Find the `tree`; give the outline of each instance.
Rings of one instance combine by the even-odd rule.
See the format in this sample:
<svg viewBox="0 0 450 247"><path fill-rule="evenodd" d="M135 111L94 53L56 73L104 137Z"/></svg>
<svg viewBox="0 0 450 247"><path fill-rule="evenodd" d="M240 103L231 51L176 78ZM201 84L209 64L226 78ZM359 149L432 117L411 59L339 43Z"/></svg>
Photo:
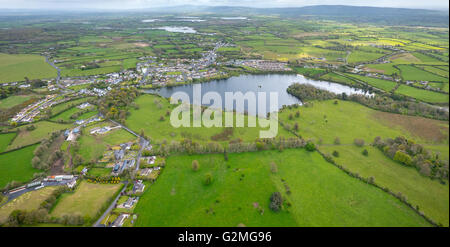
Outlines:
<svg viewBox="0 0 450 247"><path fill-rule="evenodd" d="M365 148L362 152L362 153L364 156L368 156L368 150L366 149Z"/></svg>
<svg viewBox="0 0 450 247"><path fill-rule="evenodd" d="M226 149L224 149L224 160L227 161L228 161L228 155Z"/></svg>
<svg viewBox="0 0 450 247"><path fill-rule="evenodd" d="M35 156L32 160L32 164L33 168L38 169L39 169L39 166L41 161L39 157L37 156Z"/></svg>
<svg viewBox="0 0 450 247"><path fill-rule="evenodd" d="M275 162L271 162L271 172L275 174L276 173L278 172L277 164Z"/></svg>
<svg viewBox="0 0 450 247"><path fill-rule="evenodd" d="M210 185L212 183L213 179L212 174L210 173L206 173L205 175L204 184L206 185Z"/></svg>
<svg viewBox="0 0 450 247"><path fill-rule="evenodd" d="M357 138L355 139L354 140L354 144L359 147L360 147L364 146L365 142L363 139L359 139Z"/></svg>
<svg viewBox="0 0 450 247"><path fill-rule="evenodd" d="M194 171L198 171L199 167L199 162L197 160L193 160L195 161L192 161L192 170Z"/></svg>
<svg viewBox="0 0 450 247"><path fill-rule="evenodd" d="M409 166L412 165L412 158L407 154L400 150L398 150L395 154L393 159L398 162L402 163Z"/></svg>
<svg viewBox="0 0 450 247"><path fill-rule="evenodd" d="M334 157L339 157L339 152L335 150L334 150L332 154Z"/></svg>
<svg viewBox="0 0 450 247"><path fill-rule="evenodd" d="M313 142L309 142L305 145L305 149L308 151L312 152L316 150L315 144Z"/></svg>
<svg viewBox="0 0 450 247"><path fill-rule="evenodd" d="M270 200L271 202L269 206L271 210L275 211L273 212L278 212L280 211L282 206L283 200L282 196L280 192L275 192L271 194Z"/></svg>
<svg viewBox="0 0 450 247"><path fill-rule="evenodd" d="M340 145L341 143L339 136L338 138L337 136L334 140L334 144L336 145Z"/></svg>

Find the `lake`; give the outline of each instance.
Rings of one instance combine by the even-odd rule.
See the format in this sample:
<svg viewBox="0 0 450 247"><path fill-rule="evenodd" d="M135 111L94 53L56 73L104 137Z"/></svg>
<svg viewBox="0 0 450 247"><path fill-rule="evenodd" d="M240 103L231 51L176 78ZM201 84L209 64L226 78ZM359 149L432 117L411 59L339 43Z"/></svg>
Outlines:
<svg viewBox="0 0 450 247"><path fill-rule="evenodd" d="M284 105L301 104L301 101L295 97L287 93L286 89L293 83L309 84L314 86L337 94L346 93L347 95L354 94L365 94L362 90L339 84L325 81L321 81L309 79L301 75L289 74L268 74L264 75L242 75L222 80L215 80L200 84L202 97L206 92L216 92L221 96L223 101L225 101L225 92L241 92L244 94L248 92L255 92L256 95L259 92L266 92L266 109L261 109L258 115L265 116L270 109L270 104L279 109ZM188 94L192 103L193 88L195 84L186 84L188 85L183 85L150 90L146 90L147 93L155 93L167 98L176 92L184 92ZM269 97L270 92L278 92L278 105L273 105L277 102L270 102ZM256 115L257 110L249 109L246 103L245 110L252 115ZM222 102L222 108L228 110L233 110L234 106L231 109L226 107L224 102ZM210 104L205 104L203 105L207 106Z"/></svg>
<svg viewBox="0 0 450 247"><path fill-rule="evenodd" d="M170 26L163 26L165 27L160 27L154 28L152 29L157 29L164 30L170 32L188 33L194 33L198 32L194 29L190 27L186 27Z"/></svg>

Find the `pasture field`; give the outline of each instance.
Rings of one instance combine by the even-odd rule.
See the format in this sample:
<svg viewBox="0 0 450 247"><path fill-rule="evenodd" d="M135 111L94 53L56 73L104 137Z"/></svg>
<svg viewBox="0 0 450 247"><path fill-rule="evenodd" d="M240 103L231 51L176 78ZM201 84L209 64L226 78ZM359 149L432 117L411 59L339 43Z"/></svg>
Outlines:
<svg viewBox="0 0 450 247"><path fill-rule="evenodd" d="M57 115L73 107L75 107L87 101L93 98L91 97L84 97L82 98L76 99L61 103L56 105L51 109L52 111L53 116Z"/></svg>
<svg viewBox="0 0 450 247"><path fill-rule="evenodd" d="M353 85L357 84L355 81L344 76L337 74L333 72L331 72L321 76L320 79L323 80L336 82L349 85Z"/></svg>
<svg viewBox="0 0 450 247"><path fill-rule="evenodd" d="M185 138L190 138L193 140L206 143L207 142L214 141L210 138L221 133L226 129L223 127L214 127L208 128L204 127L200 128L192 128L186 127L174 128L170 123L170 115L168 116L165 114L177 106L171 105L167 99L154 95L142 95L135 100L135 104L139 105L139 110L131 109L125 124L131 129L138 133L143 129L145 133L150 139L156 143L161 143L164 139L169 142L173 140L180 141ZM244 141L252 142L259 137L260 127L246 127L242 128L234 128L233 133L221 142L234 140L240 138ZM278 128L278 136L289 137L294 137L280 126ZM253 118L253 116L245 116L245 124L248 118ZM160 120L161 116L165 119L162 121Z"/></svg>
<svg viewBox="0 0 450 247"><path fill-rule="evenodd" d="M435 66L416 66L424 70L440 76L442 77L449 78L449 71L447 71L439 67Z"/></svg>
<svg viewBox="0 0 450 247"><path fill-rule="evenodd" d="M47 138L54 132L66 129L74 126L70 124L65 124L55 123L47 121L40 121L35 123L31 124L35 126L35 130L28 131L25 126L18 127L21 129L14 141L9 145L8 150L39 142L42 140Z"/></svg>
<svg viewBox="0 0 450 247"><path fill-rule="evenodd" d="M102 208L108 201L123 185L119 184L98 184L90 183L82 181L78 186L74 193L65 193L59 198L57 203L51 212L52 216L62 217L64 215L80 215L83 217L88 216L91 220L97 215Z"/></svg>
<svg viewBox="0 0 450 247"><path fill-rule="evenodd" d="M449 101L449 95L447 94L440 93L422 89L420 89L402 84L397 88L395 92L396 94L400 94L411 97L417 99L421 101L432 103L448 103Z"/></svg>
<svg viewBox="0 0 450 247"><path fill-rule="evenodd" d="M418 81L429 81L440 82L444 82L448 83L450 79L435 74L410 65L398 65L397 67L400 69L402 78L405 80Z"/></svg>
<svg viewBox="0 0 450 247"><path fill-rule="evenodd" d="M110 175L112 171L112 169L106 168L92 168L88 170L88 175L96 177L100 177Z"/></svg>
<svg viewBox="0 0 450 247"><path fill-rule="evenodd" d="M23 54L10 54L0 53L0 74L2 75L0 78L0 83L6 82L21 81L25 81L25 77L31 80L35 79L52 78L57 76L56 70L51 66L45 62L45 58L41 56L37 55Z"/></svg>
<svg viewBox="0 0 450 247"><path fill-rule="evenodd" d="M0 134L0 153L5 152L7 148L16 135L16 133L6 133L4 134Z"/></svg>
<svg viewBox="0 0 450 247"><path fill-rule="evenodd" d="M312 106L289 110L285 109L279 113L279 118L283 123L287 123L293 126L296 122L299 126L298 134L305 138L313 138L316 142L321 139L323 144L333 144L336 137L340 138L341 144L352 144L355 138L363 139L368 143L373 141L376 136L384 138L402 136L413 139L421 143L448 143L448 123L431 119L380 112L366 107L350 101L343 101L337 100L338 104L334 104L333 100L326 101L314 101ZM300 112L300 117L296 118L295 114L297 110ZM289 120L289 114L294 115L293 119Z"/></svg>
<svg viewBox="0 0 450 247"><path fill-rule="evenodd" d="M5 109L13 107L33 98L33 96L29 95L14 95L0 100L0 109Z"/></svg>
<svg viewBox="0 0 450 247"><path fill-rule="evenodd" d="M386 54L380 53L376 53L360 51L352 51L347 58L347 62L350 63L354 63L370 61L375 60L385 55Z"/></svg>
<svg viewBox="0 0 450 247"><path fill-rule="evenodd" d="M397 84L396 82L392 81L385 80L376 78L367 77L354 74L347 73L344 75L346 75L364 82L372 86L383 90L384 91L388 92L395 88L395 87Z"/></svg>
<svg viewBox="0 0 450 247"><path fill-rule="evenodd" d="M83 157L85 161L95 160L101 158L103 154L109 146L112 146L126 142L132 141L136 139L136 137L123 129L116 129L101 135L91 135L90 130L96 127L109 126L113 126L113 124L105 122L103 123L96 124L83 129L83 134L79 137L78 141L80 145L80 148L77 153Z"/></svg>
<svg viewBox="0 0 450 247"><path fill-rule="evenodd" d="M399 75L400 73L400 71L396 68L394 67L392 63L388 63L386 64L369 64L365 65L365 67L368 71L380 73L388 75L393 75L394 73Z"/></svg>
<svg viewBox="0 0 450 247"><path fill-rule="evenodd" d="M85 113L81 115L75 119L72 119L71 116L77 113L86 110L84 109L80 109L76 107L73 107L60 113L52 117L51 120L56 121L64 121L68 122L77 120L78 119L85 119L84 117L87 116L87 117L95 115L95 114L92 113L97 111L90 111ZM94 110L96 108L91 106L90 109Z"/></svg>
<svg viewBox="0 0 450 247"><path fill-rule="evenodd" d="M0 155L0 188L2 188L8 183L12 181L25 182L31 179L34 173L37 173L42 171L32 168L31 161L34 156L33 152L37 145L33 145L21 149L6 153Z"/></svg>
<svg viewBox="0 0 450 247"><path fill-rule="evenodd" d="M41 203L49 197L57 187L45 187L45 188L38 190L28 192L16 198L4 205L0 207L0 225L4 223L8 218L11 213L15 210L34 210L39 208Z"/></svg>
<svg viewBox="0 0 450 247"><path fill-rule="evenodd" d="M320 150L331 155L333 151L338 151L340 157L334 157L336 162L353 172L357 172L361 176L366 178L373 177L378 185L389 188L393 192L397 193L399 192L406 196L409 202L413 205L418 205L421 212L435 221L445 226L449 226L449 188L448 183L444 185L437 180L433 180L420 174L415 168L407 167L392 160L376 148L368 145L364 147L358 147L354 145L324 145L319 147ZM369 153L367 157L362 154L362 149L367 149ZM448 145L443 144L439 147L447 148L448 155Z"/></svg>
<svg viewBox="0 0 450 247"><path fill-rule="evenodd" d="M240 224L247 226L430 226L427 222L412 210L403 205L399 200L377 188L349 176L323 159L317 152L311 153L301 149L268 152L229 154L229 161L224 161L223 155L170 156L167 160L167 166L158 180L141 198L134 212L138 214L136 226L236 226ZM275 213L269 209L270 197L275 190L281 192L285 201L282 211ZM206 174L211 174L213 178L212 183L206 186L203 181ZM192 171L191 164L193 160L198 160L200 167L198 171ZM271 173L271 162L275 162L278 172ZM290 193L285 192L288 186Z"/></svg>

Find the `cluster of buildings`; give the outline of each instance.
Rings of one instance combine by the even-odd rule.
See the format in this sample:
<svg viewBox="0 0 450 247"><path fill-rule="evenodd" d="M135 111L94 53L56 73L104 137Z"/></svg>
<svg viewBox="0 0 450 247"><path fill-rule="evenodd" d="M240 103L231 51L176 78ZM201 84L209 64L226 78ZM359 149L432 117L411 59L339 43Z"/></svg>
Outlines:
<svg viewBox="0 0 450 247"><path fill-rule="evenodd" d="M120 174L125 170L130 168L135 167L136 163L135 155L136 151L131 151L131 147L132 143L122 143L118 149L114 150L114 154L115 164L113 168L112 173L116 176Z"/></svg>
<svg viewBox="0 0 450 247"><path fill-rule="evenodd" d="M45 98L24 108L11 119L11 121L18 123L23 122L33 122L34 118L41 112L41 110L51 107L53 105L63 102L64 100L57 101L54 99L58 96L56 95L47 95Z"/></svg>
<svg viewBox="0 0 450 247"><path fill-rule="evenodd" d="M217 42L212 50L203 53L201 59L170 59L157 62L155 57L147 57L144 62L137 63L137 69L142 75L141 83L145 83L147 82L155 85L164 86L171 82L186 82L198 79L211 78L221 75L226 75L226 74L208 66L216 64L217 54L217 49L227 44Z"/></svg>
<svg viewBox="0 0 450 247"><path fill-rule="evenodd" d="M249 67L263 71L289 71L293 70L288 66L288 64L284 62L271 61L267 60L236 60L226 63L227 65L240 66L245 66Z"/></svg>
<svg viewBox="0 0 450 247"><path fill-rule="evenodd" d="M98 127L91 129L90 133L91 135L95 135L104 134L114 129L121 128L121 126L109 127L111 126L105 126L101 127Z"/></svg>

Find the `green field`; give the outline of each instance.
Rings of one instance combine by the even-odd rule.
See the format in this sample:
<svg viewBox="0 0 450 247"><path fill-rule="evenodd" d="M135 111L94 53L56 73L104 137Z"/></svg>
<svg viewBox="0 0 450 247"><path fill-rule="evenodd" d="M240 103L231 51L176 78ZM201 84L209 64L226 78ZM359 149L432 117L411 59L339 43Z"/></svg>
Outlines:
<svg viewBox="0 0 450 247"><path fill-rule="evenodd" d="M386 54L380 53L374 53L359 51L355 51L351 52L347 59L347 62L350 63L356 63L360 62L369 61L375 60L385 55Z"/></svg>
<svg viewBox="0 0 450 247"><path fill-rule="evenodd" d="M395 73L400 75L400 71L394 67L392 63L388 63L386 64L367 64L365 67L369 69L369 71L374 72L383 73L381 74L391 75Z"/></svg>
<svg viewBox="0 0 450 247"><path fill-rule="evenodd" d="M111 197L121 188L122 184L97 184L85 182L81 182L78 186L74 193L68 193L64 194L59 198L57 203L51 212L52 216L62 217L64 215L80 215L83 217L88 216L91 220L98 214L100 210Z"/></svg>
<svg viewBox="0 0 450 247"><path fill-rule="evenodd" d="M136 99L135 101L139 108L138 110L132 109L130 114L126 121L126 125L131 129L139 133L142 128L145 132L145 134L149 136L152 141L159 143L166 139L170 143L171 140L180 141L185 138L190 138L197 141L204 142L210 142L212 136L222 133L224 128L220 127L202 128L195 128L185 127L175 128L170 125L170 116L166 116L166 112L172 110L176 106L169 104L167 99L154 95L143 95ZM252 142L259 137L260 128L256 127L246 127L244 128L234 128L233 135L229 137L227 141L229 141L240 138L244 141L248 141ZM278 129L278 136L293 137L292 135L280 127ZM245 116L245 122L247 123L247 118L254 118L251 116ZM162 115L166 119L163 121L159 121ZM161 108L157 107L160 103ZM155 99L158 103L155 103Z"/></svg>
<svg viewBox="0 0 450 247"><path fill-rule="evenodd" d="M7 148L10 143L14 138L16 135L16 133L7 133L5 134L0 134L0 153L5 152Z"/></svg>
<svg viewBox="0 0 450 247"><path fill-rule="evenodd" d="M337 105L331 100L326 101L314 101L311 107L299 107L300 117L289 120L288 115L293 114L298 110L292 109L293 110L286 109L279 113L279 120L285 123L289 123L292 127L296 121L299 125L298 133L305 138L312 138L317 142L320 138L324 144L332 144L337 136L343 144L352 144L355 138L365 139L366 143L373 141L376 136L381 136L382 138L404 136L415 140L422 143L448 143L448 123L430 119L387 113L376 111L353 102L345 101L338 101Z"/></svg>
<svg viewBox="0 0 450 247"><path fill-rule="evenodd" d="M42 172L41 171L33 168L31 164L31 161L34 156L33 152L37 145L33 145L25 148L3 154L0 155L0 188L2 188L8 183L14 180L20 182L26 182L32 178L34 173Z"/></svg>
<svg viewBox="0 0 450 247"><path fill-rule="evenodd" d="M425 81L444 82L449 82L449 79L435 74L421 69L411 65L400 65L396 66L401 70L401 75L404 80L419 81Z"/></svg>
<svg viewBox="0 0 450 247"><path fill-rule="evenodd" d="M80 148L78 152L85 160L85 161L89 161L101 158L103 154L107 149L108 147L135 140L137 138L128 132L122 129L116 129L104 134L95 136L90 134L90 130L96 127L107 126L113 126L109 123L99 123L86 128L83 130L83 134L79 137L78 141L80 144Z"/></svg>
<svg viewBox="0 0 450 247"><path fill-rule="evenodd" d="M38 209L41 203L48 198L57 187L47 187L42 189L35 191L28 192L0 207L0 225L6 221L12 211L17 210L33 210Z"/></svg>
<svg viewBox="0 0 450 247"><path fill-rule="evenodd" d="M103 168L92 168L88 170L88 175L92 176L97 177L107 176L111 174L112 170L113 169Z"/></svg>
<svg viewBox="0 0 450 247"><path fill-rule="evenodd" d="M338 164L342 165L353 172L356 172L365 178L374 177L376 183L384 187L388 187L392 191L396 193L400 192L408 198L408 201L414 205L418 205L421 211L436 222L440 223L444 226L449 226L449 188L448 183L445 185L440 184L439 181L423 176L414 168L404 166L386 157L381 151L376 148L371 146L367 146L363 148L354 146L342 145L324 145L319 148L330 155L335 150L339 152L339 157L335 159ZM367 157L361 154L363 149L367 149L369 153ZM445 144L440 146L448 149L448 145Z"/></svg>
<svg viewBox="0 0 450 247"><path fill-rule="evenodd" d="M407 96L423 101L431 103L448 103L449 101L449 95L447 94L440 93L422 89L420 89L405 85L401 84L399 87L395 92L395 93L400 94Z"/></svg>
<svg viewBox="0 0 450 247"><path fill-rule="evenodd" d="M14 140L12 144L8 148L8 150L39 142L40 141L47 138L54 132L72 127L74 125L68 124L62 124L45 121L40 121L32 124L37 128L29 132L24 126L20 127L21 130L18 135Z"/></svg>
<svg viewBox="0 0 450 247"><path fill-rule="evenodd" d="M13 107L22 103L32 98L32 96L28 95L13 95L1 100L0 101L0 109L5 109Z"/></svg>
<svg viewBox="0 0 450 247"><path fill-rule="evenodd" d="M350 77L355 78L361 81L365 82L370 85L376 88L378 88L388 92L395 88L395 87L397 84L396 82L392 81L385 80L376 78L367 77L359 75L346 73L345 75L346 75Z"/></svg>
<svg viewBox="0 0 450 247"><path fill-rule="evenodd" d="M21 81L25 81L25 77L31 80L34 79L39 79L57 77L56 69L55 69L45 62L45 58L41 56L36 55L14 54L8 54L0 53L0 74L2 75L0 78L0 83L4 82Z"/></svg>
<svg viewBox="0 0 450 247"><path fill-rule="evenodd" d="M317 153L310 153L304 150L284 150L283 152L271 151L252 153L230 154L228 163L224 161L223 155L213 155L175 156L167 158L167 166L158 180L141 198L135 210L138 215L137 226L235 226L242 224L249 226L430 226L427 222L397 199L379 189L351 177L327 162ZM276 191L282 192L285 201L282 211L275 213L268 208L270 195ZM206 173L212 174L213 182L209 185L204 185L203 180ZM191 163L194 159L199 161L200 168L196 173L192 170ZM273 175L270 166L270 162L276 162L279 171ZM287 194L285 185L290 187L291 194Z"/></svg>

